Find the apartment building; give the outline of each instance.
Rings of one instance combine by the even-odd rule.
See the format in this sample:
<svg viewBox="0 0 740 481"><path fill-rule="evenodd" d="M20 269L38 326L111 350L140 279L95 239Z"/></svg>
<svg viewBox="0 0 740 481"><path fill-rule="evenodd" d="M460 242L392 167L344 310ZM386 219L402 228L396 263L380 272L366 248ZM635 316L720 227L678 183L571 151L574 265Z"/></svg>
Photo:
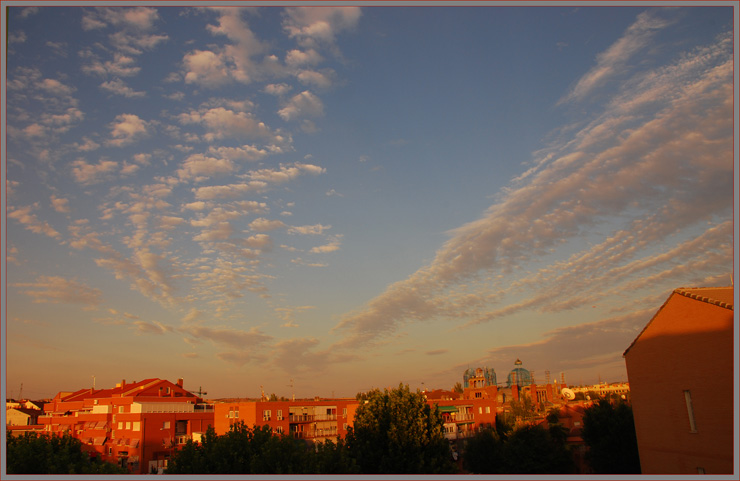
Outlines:
<svg viewBox="0 0 740 481"><path fill-rule="evenodd" d="M717 288L695 288L674 290L663 305L624 353L628 375L642 474L732 474L737 446L734 431L737 421L733 416L736 403L734 386L734 343L737 338L733 307L734 299L734 287Z"/></svg>
<svg viewBox="0 0 740 481"><path fill-rule="evenodd" d="M250 427L268 425L275 433L288 435L311 442L322 441L328 439L335 441L346 436L348 427L351 426L359 402L353 398L327 399L317 399L311 400L285 401L244 401L220 403L215 405L214 418L214 428L217 434L225 434L230 430L232 425L241 422Z"/></svg>
<svg viewBox="0 0 740 481"><path fill-rule="evenodd" d="M124 380L111 389L84 389L74 392L60 392L44 408L45 413L38 421L44 428L45 432L62 434L67 432L82 441L83 449L105 461L116 463L136 474L162 473L175 449L190 439L198 440L214 421L214 408L194 394L184 389L182 378L175 382L154 378L130 383Z"/></svg>

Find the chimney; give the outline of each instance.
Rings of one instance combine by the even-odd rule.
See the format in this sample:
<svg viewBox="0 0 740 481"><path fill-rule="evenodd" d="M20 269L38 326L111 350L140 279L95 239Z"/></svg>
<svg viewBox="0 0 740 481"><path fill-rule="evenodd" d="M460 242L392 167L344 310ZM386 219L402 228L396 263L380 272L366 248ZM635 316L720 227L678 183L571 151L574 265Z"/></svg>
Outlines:
<svg viewBox="0 0 740 481"><path fill-rule="evenodd" d="M176 385L181 388L183 388L183 382L184 382L183 378L178 378Z"/></svg>
<svg viewBox="0 0 740 481"><path fill-rule="evenodd" d="M124 378L121 383L121 386L122 388L125 387L126 383L126 381Z"/></svg>

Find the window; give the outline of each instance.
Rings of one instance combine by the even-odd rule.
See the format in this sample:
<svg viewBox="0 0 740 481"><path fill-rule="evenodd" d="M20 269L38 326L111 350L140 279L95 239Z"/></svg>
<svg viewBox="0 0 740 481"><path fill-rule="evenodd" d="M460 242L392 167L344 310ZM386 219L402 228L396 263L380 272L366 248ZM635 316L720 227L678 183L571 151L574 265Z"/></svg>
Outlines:
<svg viewBox="0 0 740 481"><path fill-rule="evenodd" d="M484 408L480 407L478 409L479 414L482 414L483 413L483 409Z"/></svg>
<svg viewBox="0 0 740 481"><path fill-rule="evenodd" d="M119 430L123 429L123 422L118 422L118 428Z"/></svg>
<svg viewBox="0 0 740 481"><path fill-rule="evenodd" d="M263 421L270 421L271 419L271 410L264 410L263 413Z"/></svg>
<svg viewBox="0 0 740 481"><path fill-rule="evenodd" d="M133 422L133 431L140 431L140 422Z"/></svg>
<svg viewBox="0 0 740 481"><path fill-rule="evenodd" d="M490 406L486 406L485 411L488 414L490 414L491 410Z"/></svg>
<svg viewBox="0 0 740 481"><path fill-rule="evenodd" d="M482 398L482 393L480 392L475 392L475 398Z"/></svg>
<svg viewBox="0 0 740 481"><path fill-rule="evenodd" d="M277 426L275 429L276 433L281 434L283 434L284 431L282 426Z"/></svg>
<svg viewBox="0 0 740 481"><path fill-rule="evenodd" d="M165 429L169 429L170 427L170 422L168 421L164 421L163 423L163 427L161 428Z"/></svg>
<svg viewBox="0 0 740 481"><path fill-rule="evenodd" d="M124 406L119 406L118 412L120 413L124 413Z"/></svg>
<svg viewBox="0 0 740 481"><path fill-rule="evenodd" d="M683 390L684 394L685 400L689 421L690 432L693 433L697 432L692 401L691 394L690 390Z"/></svg>
<svg viewBox="0 0 740 481"><path fill-rule="evenodd" d="M347 408L343 408L343 417L347 417Z"/></svg>
<svg viewBox="0 0 740 481"><path fill-rule="evenodd" d="M124 429L130 430L131 428L131 422L126 422L126 428Z"/></svg>
<svg viewBox="0 0 740 481"><path fill-rule="evenodd" d="M277 410L277 419L278 421L282 421L283 419L283 414L282 410Z"/></svg>
<svg viewBox="0 0 740 481"><path fill-rule="evenodd" d="M235 418L239 418L239 410L237 407L234 412L234 416Z"/></svg>

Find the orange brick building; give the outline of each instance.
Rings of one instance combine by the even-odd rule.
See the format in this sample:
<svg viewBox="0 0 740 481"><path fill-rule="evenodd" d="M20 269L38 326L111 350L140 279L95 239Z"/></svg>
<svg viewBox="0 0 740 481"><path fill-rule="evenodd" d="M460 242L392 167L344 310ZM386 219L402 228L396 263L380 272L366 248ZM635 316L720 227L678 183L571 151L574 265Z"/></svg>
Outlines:
<svg viewBox="0 0 740 481"><path fill-rule="evenodd" d="M197 440L213 423L214 417L213 405L203 404L202 399L184 389L182 378L176 384L156 378L127 384L124 380L112 389L84 389L74 392L60 392L44 407L45 415L39 417L39 424L43 425L46 432L62 434L66 431L83 442L83 449L105 461L118 464L137 474L161 473L176 447L191 439Z"/></svg>
<svg viewBox="0 0 740 481"><path fill-rule="evenodd" d="M217 435L228 433L232 425L242 422L249 427L269 425L274 433L284 434L311 442L329 439L333 441L346 436L348 427L351 426L358 403L354 398L343 398L341 399L324 399L289 401L243 401L227 402L215 404L214 427Z"/></svg>
<svg viewBox="0 0 740 481"><path fill-rule="evenodd" d="M643 474L733 474L734 456L739 449L734 443L734 405L733 398L734 341L737 335L734 325L734 292L732 287L676 289L624 353L630 386L640 460Z"/></svg>

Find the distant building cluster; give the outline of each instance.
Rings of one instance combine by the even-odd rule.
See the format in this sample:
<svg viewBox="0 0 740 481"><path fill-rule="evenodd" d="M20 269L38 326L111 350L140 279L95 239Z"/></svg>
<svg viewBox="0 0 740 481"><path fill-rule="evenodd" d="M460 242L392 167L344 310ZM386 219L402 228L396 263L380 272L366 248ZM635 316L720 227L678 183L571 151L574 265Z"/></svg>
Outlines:
<svg viewBox="0 0 740 481"><path fill-rule="evenodd" d="M458 390L423 390L427 403L438 408L443 418L445 435L456 452L464 450L465 441L479 431L495 425L498 416L513 424L545 424L545 416L555 414L567 433L567 440L581 473L590 472L584 460L586 448L581 435L585 410L598 398L631 400L633 409L643 474L705 474L732 473L733 463L733 288L675 290L624 354L630 382L567 387L564 372L558 378L545 371L541 384L518 358L503 383L498 383L496 372L488 367L465 370ZM270 427L274 433L284 434L313 443L345 437L363 400L351 398L296 400L239 400L208 401L183 387L183 378L173 382L154 378L136 382L122 381L113 388L60 392L51 400L40 402L6 400L6 429L15 434L33 431L57 434L68 433L80 440L90 455L121 466L136 474L164 473L172 454L189 440L199 441L210 426L219 434L226 434L235 423Z"/></svg>

